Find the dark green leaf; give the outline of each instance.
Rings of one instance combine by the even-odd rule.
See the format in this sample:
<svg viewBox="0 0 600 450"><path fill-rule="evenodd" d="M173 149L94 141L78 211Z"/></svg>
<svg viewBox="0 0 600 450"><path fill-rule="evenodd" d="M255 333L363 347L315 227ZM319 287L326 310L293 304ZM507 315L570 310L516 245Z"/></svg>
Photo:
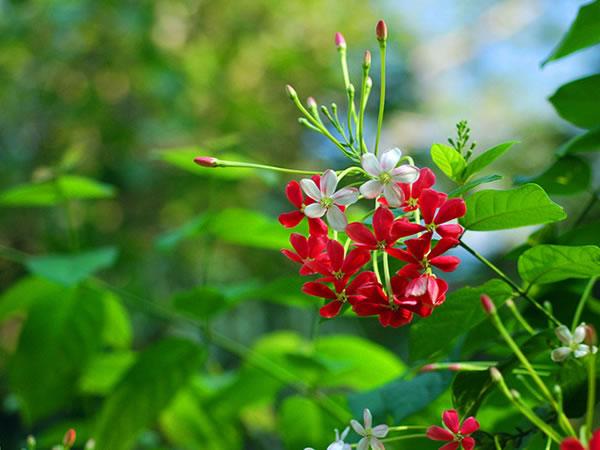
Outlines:
<svg viewBox="0 0 600 450"><path fill-rule="evenodd" d="M524 252L518 260L518 270L522 279L531 284L545 284L571 278L587 278L600 275L600 248L596 246L585 246L575 247L556 245L539 245Z"/></svg>
<svg viewBox="0 0 600 450"><path fill-rule="evenodd" d="M434 144L431 148L430 153L433 161L451 180L458 182L461 180L462 174L466 166L466 162L461 154L452 147L442 144Z"/></svg>
<svg viewBox="0 0 600 450"><path fill-rule="evenodd" d="M15 283L0 296L0 323L15 314L23 314L27 312L31 306L41 299L48 298L58 298L65 290L64 286L55 283L45 279L32 276L28 276Z"/></svg>
<svg viewBox="0 0 600 450"><path fill-rule="evenodd" d="M472 180L457 188L448 193L448 197L457 197L461 196L479 185L494 182L503 179L501 175L494 174Z"/></svg>
<svg viewBox="0 0 600 450"><path fill-rule="evenodd" d="M158 236L155 242L157 248L163 251L171 250L184 240L197 236L205 230L208 222L208 214L200 214L176 229L165 232Z"/></svg>
<svg viewBox="0 0 600 450"><path fill-rule="evenodd" d="M466 199L467 210L466 214L460 221L465 228L478 231L486 231L515 228L524 226L549 223L565 219L566 215L562 207L552 201L540 186L533 184L527 184L511 190L483 190L475 193Z"/></svg>
<svg viewBox="0 0 600 450"><path fill-rule="evenodd" d="M514 145L518 143L518 141L510 141L503 143L486 150L468 163L463 174L462 178L466 180L489 165L501 156Z"/></svg>
<svg viewBox="0 0 600 450"><path fill-rule="evenodd" d="M543 173L535 177L526 179L525 181L540 185L548 194L555 195L572 195L587 190L591 182L591 169L587 161L575 156L566 156L559 159Z"/></svg>
<svg viewBox="0 0 600 450"><path fill-rule="evenodd" d="M600 124L600 74L596 74L585 78L579 79L561 86L549 99L560 116L564 119L582 128L597 128Z"/></svg>
<svg viewBox="0 0 600 450"><path fill-rule="evenodd" d="M600 151L600 127L590 130L569 140L556 151L557 156L562 156L568 154L582 152L595 152Z"/></svg>
<svg viewBox="0 0 600 450"><path fill-rule="evenodd" d="M176 310L197 320L204 321L213 317L228 308L232 304L218 289L202 286L187 291L178 293L173 296L173 305Z"/></svg>

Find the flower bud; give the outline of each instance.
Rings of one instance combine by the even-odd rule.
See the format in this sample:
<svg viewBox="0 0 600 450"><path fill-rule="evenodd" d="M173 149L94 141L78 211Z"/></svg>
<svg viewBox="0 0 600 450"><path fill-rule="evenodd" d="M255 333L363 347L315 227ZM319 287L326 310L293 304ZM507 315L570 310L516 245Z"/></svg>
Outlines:
<svg viewBox="0 0 600 450"><path fill-rule="evenodd" d="M96 443L94 439L89 439L86 443L84 449L85 450L94 450L96 447Z"/></svg>
<svg viewBox="0 0 600 450"><path fill-rule="evenodd" d="M520 393L516 390L515 389L511 389L510 392L513 398L518 400L518 399L522 398L521 397Z"/></svg>
<svg viewBox="0 0 600 450"><path fill-rule="evenodd" d="M377 21L376 30L376 36L378 41L383 42L387 40L388 32L386 23L382 20Z"/></svg>
<svg viewBox="0 0 600 450"><path fill-rule="evenodd" d="M68 448L72 447L74 445L76 438L76 434L75 430L71 428L71 429L67 430L63 438L63 445Z"/></svg>
<svg viewBox="0 0 600 450"><path fill-rule="evenodd" d="M495 314L496 312L496 308L493 302L489 296L483 293L480 297L481 303L484 310L487 314Z"/></svg>
<svg viewBox="0 0 600 450"><path fill-rule="evenodd" d="M353 98L355 94L355 89L354 85L350 83L351 84L348 84L346 88L348 95L352 97Z"/></svg>
<svg viewBox="0 0 600 450"><path fill-rule="evenodd" d="M587 324L585 326L585 334L584 343L590 346L594 346L597 345L597 334L593 325Z"/></svg>
<svg viewBox="0 0 600 450"><path fill-rule="evenodd" d="M420 368L419 372L429 372L437 370L438 367L437 364L433 363L429 364L427 364Z"/></svg>
<svg viewBox="0 0 600 450"><path fill-rule="evenodd" d="M371 89L373 85L373 81L371 77L367 77L365 84L367 89L369 90Z"/></svg>
<svg viewBox="0 0 600 450"><path fill-rule="evenodd" d="M364 54L363 65L363 69L367 70L370 68L371 64L371 52L368 50L366 50Z"/></svg>
<svg viewBox="0 0 600 450"><path fill-rule="evenodd" d="M29 435L26 441L28 450L35 450L37 443L35 437L31 435Z"/></svg>
<svg viewBox="0 0 600 450"><path fill-rule="evenodd" d="M290 84L286 85L286 91L291 100L297 98L297 94L295 90Z"/></svg>
<svg viewBox="0 0 600 450"><path fill-rule="evenodd" d="M202 156L194 158L194 162L199 165L205 167L217 167L218 163L218 159L213 157L205 156Z"/></svg>
<svg viewBox="0 0 600 450"><path fill-rule="evenodd" d="M511 309L515 308L516 306L513 300L511 299L507 299L505 303L507 307L509 307Z"/></svg>
<svg viewBox="0 0 600 450"><path fill-rule="evenodd" d="M462 371L463 369L463 365L458 363L453 363L448 366L448 370L453 371Z"/></svg>
<svg viewBox="0 0 600 450"><path fill-rule="evenodd" d="M317 103L315 99L311 96L307 98L307 104L308 108L312 109L317 108Z"/></svg>
<svg viewBox="0 0 600 450"><path fill-rule="evenodd" d="M492 367L488 370L490 371L490 375L492 379L494 382L498 382L502 381L503 378L501 373L496 367Z"/></svg>
<svg viewBox="0 0 600 450"><path fill-rule="evenodd" d="M346 42L343 35L339 32L336 32L335 37L335 44L338 49L346 49Z"/></svg>

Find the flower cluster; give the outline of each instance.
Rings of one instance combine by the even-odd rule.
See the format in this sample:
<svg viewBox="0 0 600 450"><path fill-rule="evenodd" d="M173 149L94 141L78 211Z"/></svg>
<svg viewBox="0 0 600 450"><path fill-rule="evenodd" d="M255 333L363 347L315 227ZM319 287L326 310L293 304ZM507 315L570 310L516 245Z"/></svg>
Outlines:
<svg viewBox="0 0 600 450"><path fill-rule="evenodd" d="M281 252L300 266L299 273L304 276L317 275L317 279L304 283L302 290L306 294L327 300L319 313L326 318L336 317L345 307L349 307L359 316L378 316L382 325L396 327L412 322L414 314L425 317L444 302L449 285L433 271L451 272L456 269L460 259L444 254L458 244L463 228L452 221L465 215L466 210L464 201L434 190L435 176L428 168L419 169L411 164L400 164L403 155L398 148L384 151L378 156L368 152L361 157L361 167L353 167L338 174L332 170L326 170L322 175L289 182L286 188L286 196L295 209L279 216L280 223L287 228L295 228L306 216L309 226L309 236L292 233L290 240L293 250L285 249ZM357 222L348 223L346 208L362 199L374 200L376 207L369 223ZM337 186L350 169L368 179L358 188ZM390 273L388 257L402 265L395 273Z"/></svg>

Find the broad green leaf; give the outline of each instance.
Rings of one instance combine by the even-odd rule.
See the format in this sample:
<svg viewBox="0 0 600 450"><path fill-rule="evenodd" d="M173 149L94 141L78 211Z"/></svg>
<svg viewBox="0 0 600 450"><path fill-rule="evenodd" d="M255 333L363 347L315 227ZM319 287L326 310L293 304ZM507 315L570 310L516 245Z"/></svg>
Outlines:
<svg viewBox="0 0 600 450"><path fill-rule="evenodd" d="M0 194L0 205L11 206L49 206L59 204L67 200L80 199L101 199L114 197L116 191L113 186L98 182L92 179L75 175L63 175L53 181L48 181L40 183L33 183L16 186Z"/></svg>
<svg viewBox="0 0 600 450"><path fill-rule="evenodd" d="M462 196L469 191L474 188L480 185L497 181L503 178L501 175L494 174L475 179L468 182L463 185L456 188L448 193L448 197L457 197Z"/></svg>
<svg viewBox="0 0 600 450"><path fill-rule="evenodd" d="M464 217L459 220L466 229L477 231L486 231L515 228L524 226L549 223L565 219L566 215L562 207L552 201L540 186L533 184L527 184L511 190L482 190L466 198L467 211Z"/></svg>
<svg viewBox="0 0 600 450"><path fill-rule="evenodd" d="M540 185L548 194L555 195L572 195L587 190L591 182L591 169L588 162L578 157L569 155L559 159L551 166L538 176L529 178L525 181Z"/></svg>
<svg viewBox="0 0 600 450"><path fill-rule="evenodd" d="M337 424L329 418L313 400L296 395L287 397L282 403L278 415L278 429L280 430L286 449L293 450L305 448L308 446L315 448L324 448L333 441L333 429Z"/></svg>
<svg viewBox="0 0 600 450"><path fill-rule="evenodd" d="M452 180L458 182L462 180L462 174L466 166L466 161L460 153L450 146L442 144L433 144L430 151L433 162Z"/></svg>
<svg viewBox="0 0 600 450"><path fill-rule="evenodd" d="M493 279L478 287L464 287L449 294L444 304L435 310L431 316L424 320L417 321L410 329L410 355L412 360L428 360L441 353L447 353L452 347L456 339L483 321L486 316L481 306L480 299L481 294L488 294L499 307L512 293L512 288L504 282L498 279Z"/></svg>
<svg viewBox="0 0 600 450"><path fill-rule="evenodd" d="M180 389L186 386L194 372L199 368L204 356L204 351L191 341L177 338L168 338L160 341L140 354L136 362L124 376L104 403L100 411L94 434L98 448L117 450L128 450L134 448L138 437L142 430L153 423L170 403Z"/></svg>
<svg viewBox="0 0 600 450"><path fill-rule="evenodd" d="M21 279L8 288L0 297L0 323L10 317L16 314L23 314L27 312L31 306L41 299L50 298L59 298L65 291L64 286L45 279L33 276L28 276Z"/></svg>
<svg viewBox="0 0 600 450"><path fill-rule="evenodd" d="M86 366L78 384L80 392L90 395L104 396L109 394L115 386L134 363L137 355L131 351L125 350L99 354L92 359Z"/></svg>
<svg viewBox="0 0 600 450"><path fill-rule="evenodd" d="M269 283L262 284L255 280L240 286L224 287L227 297L233 304L244 300L257 300L303 308L312 308L319 303L316 299L303 294L300 290L305 280L296 275L272 279Z"/></svg>
<svg viewBox="0 0 600 450"><path fill-rule="evenodd" d="M585 48L600 43L600 28L598 25L600 22L600 1L596 0L588 4L581 6L577 16L564 36L561 41L544 62L544 64L561 58Z"/></svg>
<svg viewBox="0 0 600 450"><path fill-rule="evenodd" d="M518 270L522 279L531 284L540 284L551 283L570 278L588 278L600 275L600 248L596 246L585 246L575 247L556 245L539 245L524 252L518 260Z"/></svg>
<svg viewBox="0 0 600 450"><path fill-rule="evenodd" d="M563 245L579 246L582 245L593 245L600 246L600 233L597 232L600 228L600 223L596 222L586 224L570 230L559 236L556 243Z"/></svg>
<svg viewBox="0 0 600 450"><path fill-rule="evenodd" d="M115 294L109 291L104 291L103 298L105 314L105 324L102 331L103 341L107 346L117 349L126 349L130 347L133 339L133 332L128 313L122 303L121 299Z"/></svg>
<svg viewBox="0 0 600 450"><path fill-rule="evenodd" d="M561 86L549 99L560 116L564 119L582 128L594 128L600 126L600 74L596 74L591 76L579 79Z"/></svg>
<svg viewBox="0 0 600 450"><path fill-rule="evenodd" d="M39 256L33 256L26 259L25 265L28 269L32 273L62 284L66 286L72 286L84 280L100 270L111 266L116 259L118 253L116 248L112 247L104 247L98 249L72 254L58 254Z"/></svg>
<svg viewBox="0 0 600 450"><path fill-rule="evenodd" d="M557 156L562 156L569 154L583 152L595 152L600 151L600 127L590 130L569 140L556 151Z"/></svg>
<svg viewBox="0 0 600 450"><path fill-rule="evenodd" d="M462 176L465 181L473 175L486 167L501 156L513 146L519 142L517 141L509 141L504 143L503 143L486 150L468 163Z"/></svg>
<svg viewBox="0 0 600 450"><path fill-rule="evenodd" d="M102 343L101 331L104 319L102 298L99 292L83 287L63 291L60 295L41 299L31 306L19 340L17 350L10 362L8 371L11 389L19 396L22 403L24 416L29 423L48 416L69 404L75 395L74 386L90 358L99 350Z"/></svg>
<svg viewBox="0 0 600 450"><path fill-rule="evenodd" d="M173 307L179 312L189 316L197 320L203 321L207 320L223 311L229 307L231 303L221 292L214 288L200 286L191 290L175 294L172 299Z"/></svg>

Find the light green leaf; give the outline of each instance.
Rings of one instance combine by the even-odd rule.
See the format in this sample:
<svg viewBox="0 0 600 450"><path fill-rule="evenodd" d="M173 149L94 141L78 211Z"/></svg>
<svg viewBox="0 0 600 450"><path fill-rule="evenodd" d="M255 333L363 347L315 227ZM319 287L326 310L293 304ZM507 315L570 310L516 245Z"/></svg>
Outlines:
<svg viewBox="0 0 600 450"><path fill-rule="evenodd" d="M442 144L433 144L430 151L433 162L452 180L458 182L462 180L462 174L466 166L466 161L460 153L450 146Z"/></svg>
<svg viewBox="0 0 600 450"><path fill-rule="evenodd" d="M478 231L486 231L515 228L524 226L549 223L565 219L566 215L562 207L552 201L540 186L533 184L527 184L511 190L483 190L475 193L466 199L467 212L460 222L467 229Z"/></svg>
<svg viewBox="0 0 600 450"><path fill-rule="evenodd" d="M308 446L315 448L326 448L327 445L332 442L334 436L333 429L336 425L331 419L324 414L321 409L313 400L295 395L286 398L281 405L279 413L278 428L281 432L282 437L286 448L290 450L306 448Z"/></svg>
<svg viewBox="0 0 600 450"><path fill-rule="evenodd" d="M600 151L600 127L590 130L569 140L556 151L557 156L563 156L567 154L583 152L595 152Z"/></svg>
<svg viewBox="0 0 600 450"><path fill-rule="evenodd" d="M410 329L410 355L412 360L430 360L435 356L449 352L453 346L457 338L482 322L486 317L480 302L480 296L485 293L493 299L498 307L512 294L512 288L503 281L497 279L493 279L478 287L464 287L449 294L444 304L435 310L431 316L424 320L417 321Z"/></svg>
<svg viewBox="0 0 600 450"><path fill-rule="evenodd" d="M560 116L564 119L582 128L597 128L600 124L600 74L590 76L579 79L561 86L549 99Z"/></svg>
<svg viewBox="0 0 600 450"><path fill-rule="evenodd" d="M587 278L600 275L600 248L596 246L583 246L575 247L556 245L540 245L523 252L518 261L518 270L522 279L531 284L545 284L571 278Z"/></svg>
<svg viewBox="0 0 600 450"><path fill-rule="evenodd" d="M0 323L10 317L16 314L23 314L27 312L31 306L41 299L50 298L57 298L65 292L65 287L61 285L42 278L32 276L28 276L19 280L8 288L0 297Z"/></svg>
<svg viewBox="0 0 600 450"><path fill-rule="evenodd" d="M104 290L103 299L105 314L105 325L102 331L103 341L107 346L117 349L128 349L131 345L133 336L133 332L127 311L123 305L121 300L116 294Z"/></svg>
<svg viewBox="0 0 600 450"><path fill-rule="evenodd" d="M510 141L503 143L486 150L468 163L463 174L463 179L466 180L489 165L501 156L513 146L519 142L517 141Z"/></svg>
<svg viewBox="0 0 600 450"><path fill-rule="evenodd" d="M594 2L581 6L576 18L558 45L548 57L543 64L559 59L585 48L600 43L600 26L597 25L600 23L600 1L596 0Z"/></svg>
<svg viewBox="0 0 600 450"><path fill-rule="evenodd" d="M30 257L26 259L25 264L29 271L35 274L67 286L72 286L84 280L98 271L111 266L116 259L118 253L116 248L112 247L104 247L98 249L72 254L59 254Z"/></svg>
<svg viewBox="0 0 600 450"><path fill-rule="evenodd" d="M83 394L104 396L110 393L114 387L135 362L136 355L133 351L124 350L97 355L88 363L79 381L79 389Z"/></svg>
<svg viewBox="0 0 600 450"><path fill-rule="evenodd" d="M525 180L539 185L549 194L556 195L572 195L587 190L591 182L591 169L587 161L575 156L566 156L559 159L551 166L538 176Z"/></svg>
<svg viewBox="0 0 600 450"><path fill-rule="evenodd" d="M469 191L474 188L482 184L491 183L499 180L503 178L501 175L494 174L472 180L457 188L448 193L448 197L457 197L461 196Z"/></svg>
<svg viewBox="0 0 600 450"><path fill-rule="evenodd" d="M179 390L188 384L190 378L199 367L205 352L194 343L182 339L168 338L160 341L140 354L136 362L124 376L102 406L94 433L98 448L117 450L128 450L134 448L140 432L155 421L163 410L168 406Z"/></svg>

